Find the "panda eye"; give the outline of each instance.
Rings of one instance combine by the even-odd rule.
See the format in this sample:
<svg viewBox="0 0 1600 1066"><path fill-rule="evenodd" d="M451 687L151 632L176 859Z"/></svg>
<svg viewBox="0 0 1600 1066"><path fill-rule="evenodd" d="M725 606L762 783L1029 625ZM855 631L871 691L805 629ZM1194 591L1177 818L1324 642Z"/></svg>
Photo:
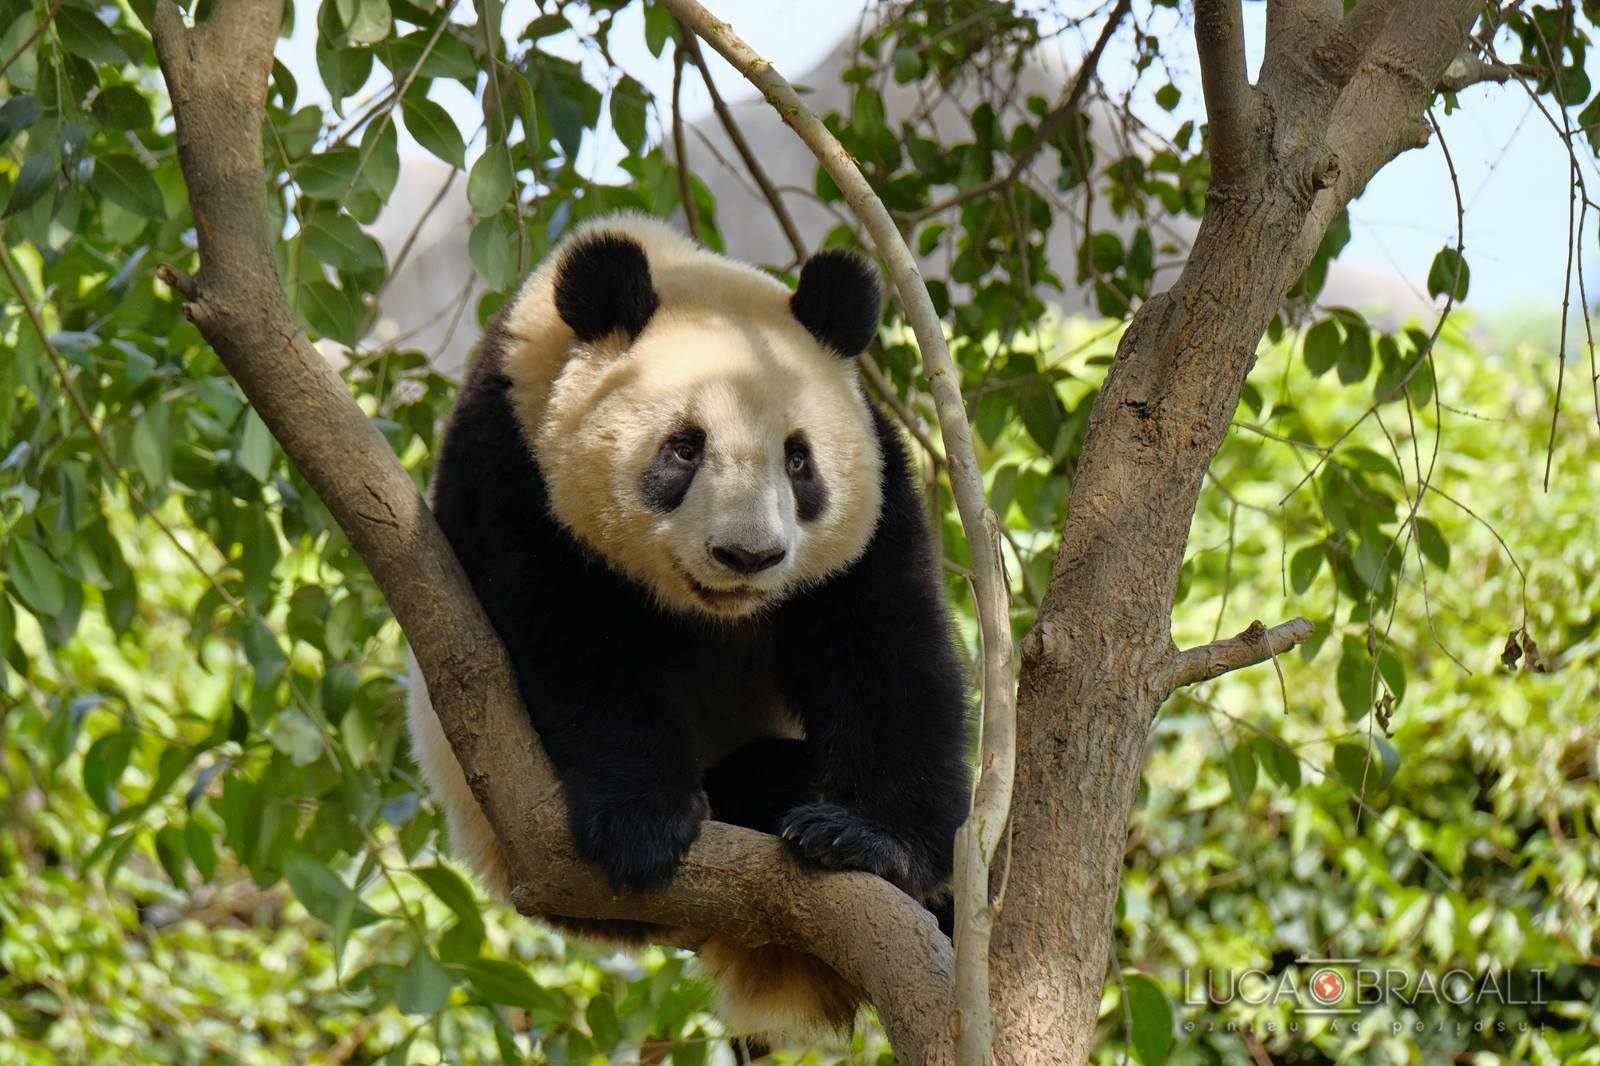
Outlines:
<svg viewBox="0 0 1600 1066"><path fill-rule="evenodd" d="M786 467L788 475L792 477L804 476L810 470L810 457L809 448L805 440L797 435L789 440L786 445L787 457Z"/></svg>
<svg viewBox="0 0 1600 1066"><path fill-rule="evenodd" d="M672 456L676 461L686 466L698 463L701 455L701 445L697 442L686 440L681 440L671 443L670 448Z"/></svg>

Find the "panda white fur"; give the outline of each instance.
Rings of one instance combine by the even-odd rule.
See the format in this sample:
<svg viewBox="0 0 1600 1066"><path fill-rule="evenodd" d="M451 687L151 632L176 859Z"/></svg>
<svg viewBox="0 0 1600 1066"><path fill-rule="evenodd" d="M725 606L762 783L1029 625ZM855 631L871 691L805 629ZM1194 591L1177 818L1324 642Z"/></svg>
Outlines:
<svg viewBox="0 0 1600 1066"><path fill-rule="evenodd" d="M826 250L804 264L796 291L756 269L721 257L648 217L620 214L583 225L547 258L488 329L445 433L432 505L512 659L525 704L565 788L578 852L601 866L619 892L669 880L706 816L783 835L804 856L830 867L873 871L936 908L950 874L954 832L968 809L964 680L940 587L939 564L903 441L862 393L854 360L876 332L882 302L876 269L854 253ZM700 949L731 1027L794 1032L849 1028L861 997L819 960L777 947L752 949L715 939ZM459 769L413 668L409 719L414 755L448 820L452 849L502 895L507 888L503 856ZM649 926L556 920L567 929L614 938L649 938Z"/></svg>

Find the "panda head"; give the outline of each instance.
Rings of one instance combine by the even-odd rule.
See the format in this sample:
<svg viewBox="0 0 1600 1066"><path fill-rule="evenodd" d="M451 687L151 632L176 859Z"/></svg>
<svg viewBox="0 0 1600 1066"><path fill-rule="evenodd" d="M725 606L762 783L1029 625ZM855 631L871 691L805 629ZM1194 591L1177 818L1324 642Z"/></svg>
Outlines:
<svg viewBox="0 0 1600 1066"><path fill-rule="evenodd" d="M572 336L532 437L556 518L613 569L646 588L667 610L729 619L752 615L851 563L865 551L881 505L882 455L854 362L875 334L882 304L877 274L865 258L840 250L825 251L806 261L795 292L755 270L700 249L659 255L628 233L602 231L578 237L557 259L553 279L554 310Z"/></svg>

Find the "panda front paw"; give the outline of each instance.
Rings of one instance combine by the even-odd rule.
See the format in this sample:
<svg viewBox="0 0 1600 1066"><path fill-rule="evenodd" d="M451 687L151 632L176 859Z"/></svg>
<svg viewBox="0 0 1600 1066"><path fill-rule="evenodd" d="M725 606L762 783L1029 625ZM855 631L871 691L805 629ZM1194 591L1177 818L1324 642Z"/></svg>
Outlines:
<svg viewBox="0 0 1600 1066"><path fill-rule="evenodd" d="M779 834L807 858L833 869L870 872L889 881L918 899L934 890L943 878L925 853L887 827L836 803L816 802L794 807L780 821Z"/></svg>
<svg viewBox="0 0 1600 1066"><path fill-rule="evenodd" d="M575 841L579 855L603 868L614 891L623 893L662 885L671 879L690 846L695 842L709 813L709 803L703 790L685 793L639 795L593 803L575 803L573 817Z"/></svg>

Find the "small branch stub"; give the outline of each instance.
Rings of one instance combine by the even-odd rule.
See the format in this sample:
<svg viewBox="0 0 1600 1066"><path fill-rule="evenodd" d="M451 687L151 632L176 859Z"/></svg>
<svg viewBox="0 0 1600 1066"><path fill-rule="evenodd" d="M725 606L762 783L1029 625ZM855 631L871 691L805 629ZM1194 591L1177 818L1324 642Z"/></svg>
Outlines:
<svg viewBox="0 0 1600 1066"><path fill-rule="evenodd" d="M1286 652L1313 636L1316 628L1306 618L1297 618L1267 629L1258 619L1235 637L1184 650L1178 656L1169 690L1216 678L1225 673L1262 663Z"/></svg>

